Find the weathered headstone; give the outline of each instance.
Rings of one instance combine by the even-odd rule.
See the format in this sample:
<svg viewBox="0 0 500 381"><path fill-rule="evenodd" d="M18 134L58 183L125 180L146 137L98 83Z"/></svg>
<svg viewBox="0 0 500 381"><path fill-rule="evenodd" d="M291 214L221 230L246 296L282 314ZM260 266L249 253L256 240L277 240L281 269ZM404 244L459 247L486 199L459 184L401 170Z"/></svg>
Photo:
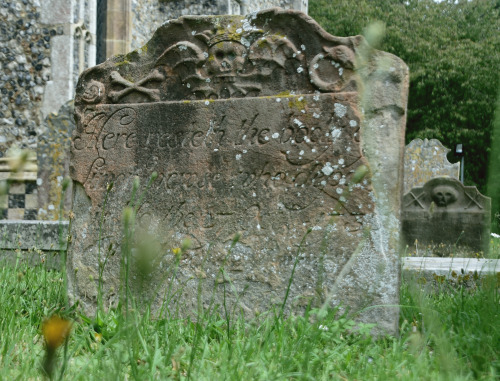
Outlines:
<svg viewBox="0 0 500 381"><path fill-rule="evenodd" d="M487 252L489 245L491 215L491 199L480 194L475 186L465 186L455 179L444 177L431 179L422 187L416 187L404 196L403 205L403 236L407 245L413 246L416 239L419 244L426 245L451 245L455 247L466 247L471 250Z"/></svg>
<svg viewBox="0 0 500 381"><path fill-rule="evenodd" d="M69 176L69 155L71 135L75 127L73 101L68 101L59 109L58 113L52 113L47 116L44 123L45 129L44 134L40 137L37 148L37 155L39 163L39 167L37 180L38 188L38 219L43 220L59 220L60 218L67 219L71 203L71 188L68 188L65 194L62 189L63 179ZM61 211L61 202L62 204L62 215L59 215Z"/></svg>
<svg viewBox="0 0 500 381"><path fill-rule="evenodd" d="M146 46L127 55L115 57L81 75L75 100L77 127L72 139L71 175L74 181L74 219L68 260L70 293L90 312L95 309L98 292L99 260L107 259L104 275L104 306L116 300L120 292L120 255L108 255L123 243L122 210L142 197L135 220L139 231L157 238L157 255L149 259L148 274L141 274L137 255L129 263L132 288L156 308L164 302L167 309L193 315L199 306L220 305L225 301L230 310L240 309L250 316L282 304L293 275L286 311L299 311L311 303L329 302L359 312L360 321L377 322L381 331L396 332L398 316L399 269L398 260L403 149L408 73L406 65L395 56L370 49L361 37L331 37L310 18L299 12L274 9L248 16L187 17L165 23ZM188 237L192 244L175 269L176 256L172 253ZM358 52L363 52L362 78L358 78L354 68ZM372 173L354 182L368 165ZM132 196L135 178L141 179L138 191ZM150 187L146 186L153 173L159 175ZM141 246L139 233L130 245ZM233 245L233 236L240 231L239 241ZM364 92L356 91L362 79ZM374 304L382 307L363 309Z"/></svg>
<svg viewBox="0 0 500 381"><path fill-rule="evenodd" d="M460 169L460 163L450 163L446 156L450 150L442 145L440 141L436 139L414 139L406 146L404 160L404 194L408 193L411 189L419 186L423 186L426 182L433 178L447 176L453 178L459 179Z"/></svg>

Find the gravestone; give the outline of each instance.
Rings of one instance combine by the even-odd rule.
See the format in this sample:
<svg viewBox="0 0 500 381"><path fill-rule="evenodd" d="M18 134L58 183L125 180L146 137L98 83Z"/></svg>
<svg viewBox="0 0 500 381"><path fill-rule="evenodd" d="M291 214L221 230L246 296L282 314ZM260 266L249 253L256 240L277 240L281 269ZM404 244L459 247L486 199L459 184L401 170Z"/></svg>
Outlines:
<svg viewBox="0 0 500 381"><path fill-rule="evenodd" d="M488 252L491 220L491 199L480 194L475 186L465 186L456 179L440 177L429 180L423 187L415 187L403 197L403 236L407 245L414 246L415 240L422 245L450 245L454 247L464 247L470 250Z"/></svg>
<svg viewBox="0 0 500 381"><path fill-rule="evenodd" d="M424 185L428 181L433 178L447 176L453 178L459 179L460 171L460 163L450 163L446 156L450 150L442 145L440 141L436 139L425 139L423 140L418 138L411 141L406 147L404 161L404 194L408 193L413 188Z"/></svg>
<svg viewBox="0 0 500 381"><path fill-rule="evenodd" d="M49 114L45 120L45 131L40 137L37 148L37 155L39 166L37 181L38 189L38 219L56 221L60 219L67 219L71 204L71 189L70 187L63 193L62 186L63 180L69 176L70 142L72 133L75 126L74 117L74 108L73 101L68 101L60 108L58 112Z"/></svg>
<svg viewBox="0 0 500 381"><path fill-rule="evenodd" d="M360 321L379 323L378 331L396 333L398 317L399 267L399 214L408 76L407 66L397 57L371 49L361 37L332 37L304 13L272 9L247 16L185 17L165 23L146 46L125 56L117 56L81 74L75 99L76 129L72 138L70 173L74 181L72 240L68 255L69 292L90 313L95 311L98 294L99 261L107 260L103 274L103 305L113 305L123 293L122 260L120 246L132 247L133 256L128 259L130 286L137 298L151 302L153 309L192 316L201 308L222 306L249 317L282 305L288 295L285 312L301 313L306 306L324 303L352 310ZM135 236L123 241L122 210L127 206L137 208ZM147 257L147 273L140 265L142 244L156 248ZM179 257L175 254L187 237L191 246ZM363 53L364 66L356 72L354 67L358 53ZM363 92L356 90L362 80Z"/></svg>

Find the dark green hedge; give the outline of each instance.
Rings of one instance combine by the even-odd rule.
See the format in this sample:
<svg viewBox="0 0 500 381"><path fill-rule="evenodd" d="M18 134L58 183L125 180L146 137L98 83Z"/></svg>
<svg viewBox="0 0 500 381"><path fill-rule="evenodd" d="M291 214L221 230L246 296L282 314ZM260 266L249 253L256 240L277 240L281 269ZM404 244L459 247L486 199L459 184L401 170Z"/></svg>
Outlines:
<svg viewBox="0 0 500 381"><path fill-rule="evenodd" d="M364 29L373 21L381 21L386 24L386 35L379 48L401 57L410 67L410 90L406 138L408 142L415 138L437 138L447 147L453 149L456 143L463 143L465 150L465 184L477 185L482 193L486 192L486 178L493 126L494 112L499 85L500 61L500 0L458 0L447 0L437 3L431 0L309 0L309 14L332 35L343 36L362 34ZM500 162L496 170L500 172Z"/></svg>

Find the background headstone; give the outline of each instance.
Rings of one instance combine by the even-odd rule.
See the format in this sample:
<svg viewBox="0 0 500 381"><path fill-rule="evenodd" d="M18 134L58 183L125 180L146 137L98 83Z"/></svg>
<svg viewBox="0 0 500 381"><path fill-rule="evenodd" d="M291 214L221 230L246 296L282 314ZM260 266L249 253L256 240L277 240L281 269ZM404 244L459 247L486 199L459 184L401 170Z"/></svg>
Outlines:
<svg viewBox="0 0 500 381"><path fill-rule="evenodd" d="M465 186L455 179L444 177L431 179L422 187L416 187L404 196L403 205L403 234L406 244L412 247L417 239L420 245L438 245L442 244L455 247L466 247L471 250L488 252L491 220L491 199L480 194L475 186Z"/></svg>
<svg viewBox="0 0 500 381"><path fill-rule="evenodd" d="M107 258L103 281L105 306L117 301L123 286L120 268L124 262L119 254L123 236L122 212L126 206L137 208L136 233L131 239L134 256L129 259L131 285L137 297L150 301L155 309L163 303L172 313L195 314L199 299L206 309L212 299L219 307L225 301L232 312L241 309L248 317L282 304L296 262L286 310L302 310L306 305L325 302L350 308L362 321L379 323L379 331L397 332L399 281L399 218L408 76L407 66L395 56L370 49L361 37L331 37L310 18L299 12L274 9L247 16L187 17L165 23L146 46L125 56L117 56L81 75L74 104L78 123L72 138L70 173L74 181L72 240L68 257L70 294L90 312L95 311L98 289L99 263ZM141 246L156 240L154 255L147 257L147 273L142 266ZM176 257L172 252L188 237L192 243L175 270ZM357 53L365 61L359 79L354 68ZM135 197L132 193L136 177L141 181ZM146 186L153 173L159 174L150 187ZM364 179L359 176L368 165L371 169ZM241 232L240 240L233 245L234 233ZM361 80L363 92L356 91Z"/></svg>
<svg viewBox="0 0 500 381"><path fill-rule="evenodd" d="M428 181L433 178L446 176L459 179L460 173L460 163L450 163L447 158L447 155L450 150L442 145L440 141L436 139L413 139L406 147L404 161L404 193L408 193L413 188L424 185Z"/></svg>
<svg viewBox="0 0 500 381"><path fill-rule="evenodd" d="M71 186L67 189L65 194L63 194L62 187L62 183L65 178L69 176L69 155L71 135L75 127L73 101L69 101L61 107L58 113L51 113L45 120L45 134L40 138L37 149L37 153L39 165L37 181L38 187L38 218L41 220L59 220L60 218L67 219L69 211L71 207ZM62 216L60 216L60 210L62 202Z"/></svg>

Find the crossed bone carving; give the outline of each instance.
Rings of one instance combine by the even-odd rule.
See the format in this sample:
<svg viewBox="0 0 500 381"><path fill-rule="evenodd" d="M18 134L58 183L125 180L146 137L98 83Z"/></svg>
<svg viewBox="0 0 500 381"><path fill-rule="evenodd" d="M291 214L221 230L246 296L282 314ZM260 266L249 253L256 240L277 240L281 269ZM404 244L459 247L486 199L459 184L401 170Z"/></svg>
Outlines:
<svg viewBox="0 0 500 381"><path fill-rule="evenodd" d="M411 205L415 202L419 204L419 205L422 209L426 209L420 200L420 199L424 194L425 193L418 194L420 195L415 195L414 193L410 191L409 193L412 198L405 206L406 207L410 206Z"/></svg>
<svg viewBox="0 0 500 381"><path fill-rule="evenodd" d="M465 192L465 195L469 198L469 202L465 209L469 209L469 208L472 204L476 204L476 205L479 209L483 209L483 206L477 201L477 197L480 195L477 189L475 193L472 197L469 193Z"/></svg>
<svg viewBox="0 0 500 381"><path fill-rule="evenodd" d="M160 101L160 93L158 89L152 89L142 86L146 83L152 81L161 81L166 78L157 70L155 70L147 76L141 79L135 83L133 83L123 78L117 71L113 71L110 76L111 78L111 83L121 85L126 87L122 90L116 91L112 91L108 94L111 100L116 103L120 99L130 93L136 91L144 94L148 96L155 101Z"/></svg>

